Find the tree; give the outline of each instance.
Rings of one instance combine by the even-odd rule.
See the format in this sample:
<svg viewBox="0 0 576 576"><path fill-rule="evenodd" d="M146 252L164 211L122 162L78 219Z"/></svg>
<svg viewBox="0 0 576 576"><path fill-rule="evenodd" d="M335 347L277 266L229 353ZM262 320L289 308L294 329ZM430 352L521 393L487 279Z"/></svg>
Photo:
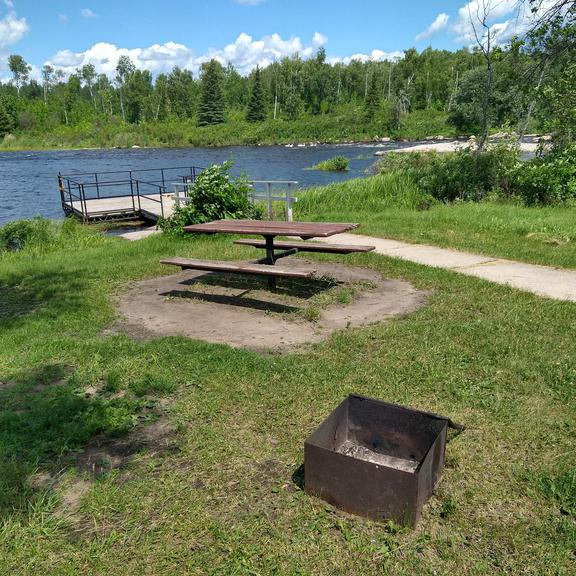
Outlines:
<svg viewBox="0 0 576 576"><path fill-rule="evenodd" d="M93 85L96 78L96 70L94 64L88 63L81 68L79 72L79 76L82 80L89 90L91 101L95 109L96 105L93 92Z"/></svg>
<svg viewBox="0 0 576 576"><path fill-rule="evenodd" d="M130 57L126 55L122 55L119 59L116 68L117 75L115 79L119 88L120 104L122 117L123 121L126 121L126 116L124 102L124 97L123 93L125 85L129 78L135 72L135 66Z"/></svg>
<svg viewBox="0 0 576 576"><path fill-rule="evenodd" d="M198 126L204 126L218 124L224 122L224 109L225 103L223 89L223 70L221 64L217 61L213 59L202 66L201 85L201 97L198 118Z"/></svg>
<svg viewBox="0 0 576 576"><path fill-rule="evenodd" d="M152 98L152 116L154 121L163 120L168 117L169 105L167 87L167 76L164 74L159 74L155 83Z"/></svg>
<svg viewBox="0 0 576 576"><path fill-rule="evenodd" d="M266 109L265 96L260 69L258 65L254 73L252 91L251 97L248 105L248 109L246 119L250 122L260 122L266 119Z"/></svg>
<svg viewBox="0 0 576 576"><path fill-rule="evenodd" d="M9 55L8 62L9 68L12 73L14 78L14 82L16 86L18 97L20 94L20 90L23 84L28 80L30 71L31 71L31 66L27 64L23 57L19 55Z"/></svg>
<svg viewBox="0 0 576 576"><path fill-rule="evenodd" d="M477 153L481 154L488 138L490 97L492 88L493 70L492 64L494 33L493 28L489 25L490 13L492 9L491 4L491 0L477 0L476 5L476 13L473 17L471 10L471 3L467 4L469 18L477 45L482 53L485 63L486 72L485 76L482 103L481 132L477 147Z"/></svg>
<svg viewBox="0 0 576 576"><path fill-rule="evenodd" d="M54 71L53 67L47 64L43 66L42 71L43 88L44 102L45 106L47 103L47 96L52 84Z"/></svg>
<svg viewBox="0 0 576 576"><path fill-rule="evenodd" d="M173 115L179 118L190 118L194 114L197 101L197 86L191 72L187 70L183 70L175 66L166 79L166 85L167 109Z"/></svg>
<svg viewBox="0 0 576 576"><path fill-rule="evenodd" d="M544 126L551 131L554 139L555 146L561 147L573 144L576 140L576 63L571 63L565 67L556 81L547 83L539 92L540 114Z"/></svg>
<svg viewBox="0 0 576 576"><path fill-rule="evenodd" d="M378 79L374 71L370 80L368 89L366 93L365 104L364 103L366 117L368 121L372 121L381 104L381 97Z"/></svg>
<svg viewBox="0 0 576 576"><path fill-rule="evenodd" d="M137 123L144 120L146 106L149 102L151 98L153 89L152 86L152 77L149 71L135 70L128 78L124 87L125 97L124 95L126 120L131 123Z"/></svg>
<svg viewBox="0 0 576 576"><path fill-rule="evenodd" d="M11 132L14 126L13 121L4 104L0 100L0 138L2 138L7 134Z"/></svg>

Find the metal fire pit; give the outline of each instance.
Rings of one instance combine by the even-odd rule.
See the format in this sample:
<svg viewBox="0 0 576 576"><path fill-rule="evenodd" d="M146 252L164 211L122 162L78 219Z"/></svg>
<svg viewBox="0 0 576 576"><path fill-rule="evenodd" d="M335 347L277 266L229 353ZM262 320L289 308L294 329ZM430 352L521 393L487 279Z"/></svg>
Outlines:
<svg viewBox="0 0 576 576"><path fill-rule="evenodd" d="M443 470L447 432L450 421L443 417L356 395L349 395L305 442L305 489L307 493L319 497L344 511L381 521L391 519L403 524L413 526L418 522L424 504L431 495Z"/></svg>

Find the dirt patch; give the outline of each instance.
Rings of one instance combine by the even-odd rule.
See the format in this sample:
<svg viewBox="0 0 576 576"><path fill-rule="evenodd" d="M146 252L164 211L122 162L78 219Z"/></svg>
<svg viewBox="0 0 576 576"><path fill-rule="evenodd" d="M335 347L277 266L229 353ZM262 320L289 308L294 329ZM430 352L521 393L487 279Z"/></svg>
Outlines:
<svg viewBox="0 0 576 576"><path fill-rule="evenodd" d="M102 437L94 439L85 446L83 450L72 458L70 463L81 472L86 472L93 476L98 476L110 470L123 467L137 454L145 450L149 453L155 454L178 450L173 428L164 421L160 420L152 424L137 428L125 436L116 438Z"/></svg>
<svg viewBox="0 0 576 576"><path fill-rule="evenodd" d="M423 306L427 299L427 293L416 289L406 281L384 279L373 270L330 263L307 262L301 259L287 258L282 261L282 268L316 270L316 278L309 280L279 280L276 293L266 289L266 280L259 278L189 271L134 283L118 300L118 311L123 319L107 333L127 333L136 339L148 339L160 336L180 335L215 343L222 343L259 350L275 349L280 351L290 347L323 340L335 331L386 320L412 312ZM322 302L322 294L336 286L354 286L354 296L313 310L309 302Z"/></svg>

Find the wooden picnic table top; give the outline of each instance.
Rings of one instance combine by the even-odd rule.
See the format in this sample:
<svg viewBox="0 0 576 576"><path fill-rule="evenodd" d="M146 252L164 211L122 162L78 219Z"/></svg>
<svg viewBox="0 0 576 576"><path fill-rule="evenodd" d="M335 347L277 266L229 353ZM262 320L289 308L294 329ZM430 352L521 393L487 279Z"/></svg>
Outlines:
<svg viewBox="0 0 576 576"><path fill-rule="evenodd" d="M218 220L208 223L185 226L184 231L192 233L208 233L253 234L265 236L292 236L307 239L318 237L327 237L338 234L357 228L360 224L350 223L299 222L244 220Z"/></svg>

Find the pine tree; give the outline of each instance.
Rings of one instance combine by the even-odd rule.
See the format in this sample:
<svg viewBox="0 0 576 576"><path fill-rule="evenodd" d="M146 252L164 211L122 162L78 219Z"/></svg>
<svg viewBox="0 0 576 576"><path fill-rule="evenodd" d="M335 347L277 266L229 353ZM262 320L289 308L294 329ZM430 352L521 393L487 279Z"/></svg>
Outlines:
<svg viewBox="0 0 576 576"><path fill-rule="evenodd" d="M212 60L203 67L201 82L201 97L198 116L198 125L203 126L217 124L224 122L224 112L225 102L223 88L223 72L221 64L215 60Z"/></svg>
<svg viewBox="0 0 576 576"><path fill-rule="evenodd" d="M251 97L249 103L246 119L250 122L260 122L266 119L266 112L264 88L262 81L261 72L258 66L254 73L254 77Z"/></svg>
<svg viewBox="0 0 576 576"><path fill-rule="evenodd" d="M373 73L370 82L368 89L366 93L365 102L365 109L366 117L369 121L373 120L376 113L379 110L381 102L380 91L376 75L377 74Z"/></svg>
<svg viewBox="0 0 576 576"><path fill-rule="evenodd" d="M7 111L1 101L0 103L0 138L2 138L7 134L11 132L13 128L13 122L11 117Z"/></svg>

